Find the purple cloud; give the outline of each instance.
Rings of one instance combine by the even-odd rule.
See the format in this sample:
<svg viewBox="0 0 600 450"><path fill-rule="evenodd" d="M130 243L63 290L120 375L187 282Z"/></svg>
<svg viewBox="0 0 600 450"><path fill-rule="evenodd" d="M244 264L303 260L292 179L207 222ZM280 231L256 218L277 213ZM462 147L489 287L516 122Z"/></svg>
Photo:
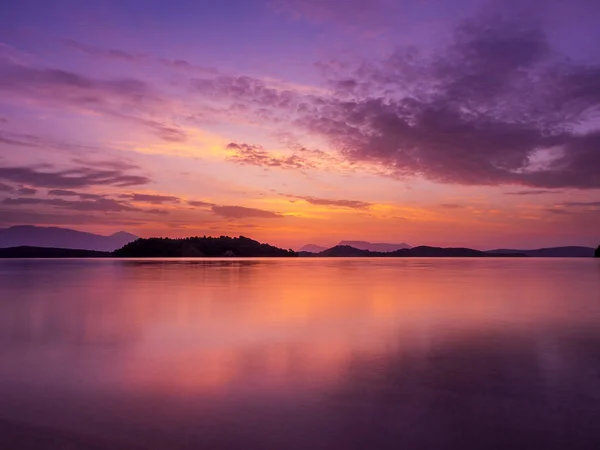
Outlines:
<svg viewBox="0 0 600 450"><path fill-rule="evenodd" d="M559 205L559 206L570 207L600 207L600 201L590 201L588 202L564 202Z"/></svg>
<svg viewBox="0 0 600 450"><path fill-rule="evenodd" d="M517 184L548 188L600 188L600 179L596 167L600 166L600 132L577 133L572 130L579 123L587 120L600 101L600 67L579 66L555 59L542 33L521 23L492 20L484 23L469 23L459 28L454 41L443 53L430 61L398 54L379 66L363 66L351 76L336 82L345 82L347 88L342 97L330 98L298 119L298 123L311 132L324 136L344 155L351 160L377 162L399 177L421 176L437 182L477 185Z"/></svg>
<svg viewBox="0 0 600 450"><path fill-rule="evenodd" d="M201 208L207 208L215 206L213 203L206 202L202 201L197 201L191 200L187 202L190 206Z"/></svg>
<svg viewBox="0 0 600 450"><path fill-rule="evenodd" d="M152 97L148 86L140 80L126 78L110 80L98 80L71 72L59 69L43 69L3 62L0 66L0 89L15 92L39 96L46 99L79 104L99 104L104 102L108 99L117 100L124 102L141 102Z"/></svg>
<svg viewBox="0 0 600 450"><path fill-rule="evenodd" d="M145 114L167 107L167 102L153 91L146 82L132 78L98 79L60 69L39 68L15 64L9 61L0 61L0 90L11 96L15 96L61 108L67 107L84 108L119 119L137 124L151 131L166 141L179 142L185 140L187 134L180 128L152 118L144 117ZM4 141L17 145L33 145L26 140L24 142L10 137L0 136L0 142Z"/></svg>
<svg viewBox="0 0 600 450"><path fill-rule="evenodd" d="M83 200L96 200L105 198L103 195L87 193L82 193L70 190L58 189L48 190L48 195L55 196L78 197Z"/></svg>
<svg viewBox="0 0 600 450"><path fill-rule="evenodd" d="M60 198L52 199L47 199L24 197L18 198L6 198L2 200L2 204L12 206L48 206L75 211L92 212L138 212L154 214L166 214L166 211L154 209L146 210L134 207L128 204L111 199L103 198L92 200L65 200Z"/></svg>
<svg viewBox="0 0 600 450"><path fill-rule="evenodd" d="M130 194L125 194L120 197L126 198L136 202L155 204L174 203L179 203L180 199L178 197L172 196L153 194L147 194L134 193Z"/></svg>
<svg viewBox="0 0 600 450"><path fill-rule="evenodd" d="M37 210L16 208L6 209L0 208L0 224L7 225L23 224L48 225L68 225L72 226L76 224L89 224L93 225L104 224L111 226L134 226L147 222L147 217L142 217L138 220L130 214L129 215L99 214L77 211L73 213L58 209L52 209L47 212Z"/></svg>
<svg viewBox="0 0 600 450"><path fill-rule="evenodd" d="M543 189L545 190L526 190L511 192L506 192L505 195L519 196L534 195L538 195L555 194L558 192L555 190Z"/></svg>
<svg viewBox="0 0 600 450"><path fill-rule="evenodd" d="M37 189L30 188L26 187L22 187L17 190L17 194L22 195L34 195L36 192L37 194Z"/></svg>
<svg viewBox="0 0 600 450"><path fill-rule="evenodd" d="M240 206L223 206L213 205L211 209L213 213L221 216L227 218L237 219L248 218L279 218L283 217L282 215L274 212L253 208L244 207Z"/></svg>
<svg viewBox="0 0 600 450"><path fill-rule="evenodd" d="M341 200L320 198L309 196L288 196L289 198L300 199L314 205L324 206L328 206L344 208L355 209L366 209L372 206L373 204L369 202L360 201L356 200L351 200L339 199Z"/></svg>
<svg viewBox="0 0 600 450"><path fill-rule="evenodd" d="M23 166L21 167L0 167L0 179L8 181L30 185L38 187L57 188L75 188L102 185L100 186L111 185L121 187L126 187L142 185L150 183L150 179L144 176L128 174L120 170L98 169L83 167L53 171L42 171L33 166L29 167Z"/></svg>
<svg viewBox="0 0 600 450"><path fill-rule="evenodd" d="M5 144L16 146L34 147L38 147L42 145L43 141L39 138L35 136L27 134L10 133L6 132L0 132L0 143Z"/></svg>
<svg viewBox="0 0 600 450"><path fill-rule="evenodd" d="M279 167L285 169L297 169L314 168L315 166L312 162L298 155L294 154L287 156L278 156L264 150L262 146L254 145L243 143L229 143L226 148L235 152L235 153L227 159L240 164L253 165L261 167Z"/></svg>
<svg viewBox="0 0 600 450"><path fill-rule="evenodd" d="M131 63L152 64L158 64L172 69L176 69L214 74L218 72L216 69L209 67L196 65L181 59L175 59L175 60L153 56L145 53L133 53L118 49L104 49L79 42L72 39L66 39L62 41L67 46L90 56Z"/></svg>

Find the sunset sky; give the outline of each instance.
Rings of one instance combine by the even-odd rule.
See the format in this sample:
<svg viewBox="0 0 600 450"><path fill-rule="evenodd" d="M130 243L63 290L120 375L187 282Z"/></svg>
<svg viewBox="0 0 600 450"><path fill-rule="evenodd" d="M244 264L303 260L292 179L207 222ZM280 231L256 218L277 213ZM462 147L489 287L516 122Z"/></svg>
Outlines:
<svg viewBox="0 0 600 450"><path fill-rule="evenodd" d="M596 0L496 1L468 0L110 0L95 2L72 0L7 0L0 2L0 227L22 224L66 227L105 234L123 230L142 236L242 235L287 248L309 244L332 245L343 239L482 248L596 245L600 244L600 3Z"/></svg>

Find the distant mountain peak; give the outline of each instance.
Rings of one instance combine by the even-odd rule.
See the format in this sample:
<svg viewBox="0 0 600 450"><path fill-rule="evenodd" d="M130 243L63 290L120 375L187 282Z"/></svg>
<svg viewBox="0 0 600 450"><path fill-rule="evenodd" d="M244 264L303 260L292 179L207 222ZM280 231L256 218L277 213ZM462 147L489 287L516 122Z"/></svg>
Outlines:
<svg viewBox="0 0 600 450"><path fill-rule="evenodd" d="M319 253L327 249L328 249L328 247L312 244L308 244L306 245L305 245L299 249L300 252Z"/></svg>
<svg viewBox="0 0 600 450"><path fill-rule="evenodd" d="M120 248L133 241L139 238L135 235L121 231L108 236L101 235L64 228L56 227L42 227L31 225L17 225L4 229L0 229L0 248L17 247L21 246L53 248L89 250L109 252Z"/></svg>
<svg viewBox="0 0 600 450"><path fill-rule="evenodd" d="M134 239L138 239L138 236L132 234L124 231L119 231L110 235L110 237L130 238Z"/></svg>

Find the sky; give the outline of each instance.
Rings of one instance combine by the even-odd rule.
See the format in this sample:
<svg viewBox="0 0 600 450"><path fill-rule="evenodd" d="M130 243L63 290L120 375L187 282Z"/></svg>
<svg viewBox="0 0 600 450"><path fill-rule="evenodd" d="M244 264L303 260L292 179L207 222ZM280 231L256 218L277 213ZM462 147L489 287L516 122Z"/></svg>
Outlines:
<svg viewBox="0 0 600 450"><path fill-rule="evenodd" d="M105 234L122 230L142 236L242 235L294 250L307 243L331 246L343 239L482 248L529 248L564 245L597 246L600 242L600 22L600 3L595 0L508 0L106 0L98 3L72 0L8 0L0 3L0 227L24 224L66 227Z"/></svg>

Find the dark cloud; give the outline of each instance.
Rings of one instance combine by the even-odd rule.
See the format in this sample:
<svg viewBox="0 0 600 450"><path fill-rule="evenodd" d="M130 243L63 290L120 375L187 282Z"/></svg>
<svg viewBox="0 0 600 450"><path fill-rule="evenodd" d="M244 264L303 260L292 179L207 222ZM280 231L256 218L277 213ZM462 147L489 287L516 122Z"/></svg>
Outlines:
<svg viewBox="0 0 600 450"><path fill-rule="evenodd" d="M146 222L147 218L136 219L130 215L116 215L112 214L108 215L83 212L79 211L74 213L70 213L65 210L60 210L52 209L47 212L32 209L12 208L8 209L2 208L0 202L0 224L5 225L20 225L24 224L41 225L67 225L71 226L76 225L91 224L96 225L101 224L105 224L113 227L118 226L137 225Z"/></svg>
<svg viewBox="0 0 600 450"><path fill-rule="evenodd" d="M228 99L233 100L230 106L230 112L243 113L250 113L251 118L258 121L269 120L273 122L280 122L286 118L280 118L276 111L286 110L289 114L302 107L300 103L303 97L293 90L271 85L262 80L246 76L227 76L223 75L215 77L195 78L190 82L195 92L212 99Z"/></svg>
<svg viewBox="0 0 600 450"><path fill-rule="evenodd" d="M600 207L600 201L590 201L588 202L564 202L559 205L559 206L568 207Z"/></svg>
<svg viewBox="0 0 600 450"><path fill-rule="evenodd" d="M526 23L493 18L484 22L469 22L458 29L453 43L443 52L430 59L399 52L381 65L363 66L350 77L333 81L339 93L342 80L347 90L313 108L311 113L299 118L298 122L311 132L324 136L349 159L376 162L384 166L398 177L419 175L437 182L479 185L517 184L548 188L600 188L600 177L596 168L600 166L600 132L576 132L577 127L586 122L600 102L600 67L579 66L556 58L542 33Z"/></svg>
<svg viewBox="0 0 600 450"><path fill-rule="evenodd" d="M45 205L79 211L92 211L113 212L134 211L139 210L129 205L110 199L101 199L89 201L72 201L61 199L48 199L23 197L21 198L7 198L2 201L3 204L8 205Z"/></svg>
<svg viewBox="0 0 600 450"><path fill-rule="evenodd" d="M201 208L211 207L216 206L212 203L201 201L197 201L191 200L187 202L190 206Z"/></svg>
<svg viewBox="0 0 600 450"><path fill-rule="evenodd" d="M458 209L463 207L463 206L459 204L449 203L444 203L439 205L440 207L448 209Z"/></svg>
<svg viewBox="0 0 600 450"><path fill-rule="evenodd" d="M298 169L313 168L316 166L308 160L296 154L288 156L283 156L275 155L265 150L261 146L242 143L229 143L226 148L235 152L228 160L241 164L253 165L261 167L277 167L285 169Z"/></svg>
<svg viewBox="0 0 600 450"><path fill-rule="evenodd" d="M289 198L300 199L305 201L314 205L324 206L328 206L344 208L357 209L366 209L372 206L374 204L367 202L355 200L348 200L340 199L342 200L320 198L309 196L288 196Z"/></svg>
<svg viewBox="0 0 600 450"><path fill-rule="evenodd" d="M170 212L166 210L162 210L154 208L155 209L143 210L142 211L149 214L162 215L168 215L169 213Z"/></svg>
<svg viewBox="0 0 600 450"><path fill-rule="evenodd" d="M75 188L93 186L104 186L109 185L121 187L126 187L142 185L150 183L150 179L144 176L128 174L121 170L83 167L51 171L42 170L32 166L23 166L21 167L0 167L0 179L39 187L56 188Z"/></svg>
<svg viewBox="0 0 600 450"><path fill-rule="evenodd" d="M511 192L506 192L505 195L521 196L532 195L537 195L556 194L558 190L551 190L545 189L543 190L526 190Z"/></svg>
<svg viewBox="0 0 600 450"><path fill-rule="evenodd" d="M26 187L22 187L17 190L17 194L22 195L34 195L36 192L37 194L37 189L30 188Z"/></svg>
<svg viewBox="0 0 600 450"><path fill-rule="evenodd" d="M130 194L125 194L120 197L125 198L138 202L154 204L175 203L179 203L180 199L178 197L172 196L152 194L147 194L134 193Z"/></svg>
<svg viewBox="0 0 600 450"><path fill-rule="evenodd" d="M18 198L6 198L2 200L2 204L12 206L47 206L75 211L90 212L138 212L156 214L164 214L167 212L155 209L147 210L134 207L126 203L117 201L113 199L103 198L92 200L65 200L60 198L52 199L48 199L24 197Z"/></svg>
<svg viewBox="0 0 600 450"><path fill-rule="evenodd" d="M236 219L249 218L279 218L283 217L282 215L274 212L258 209L239 206L225 206L213 205L211 208L212 212L223 217L228 218Z"/></svg>
<svg viewBox="0 0 600 450"><path fill-rule="evenodd" d="M61 189L48 190L48 195L55 196L78 197L83 200L97 200L105 198L105 196L97 194L86 193L82 193L74 191Z"/></svg>
<svg viewBox="0 0 600 450"><path fill-rule="evenodd" d="M56 189L48 191L48 195L59 196L69 196L67 197L73 196L77 196L81 195L78 192L69 190L59 189Z"/></svg>
<svg viewBox="0 0 600 450"><path fill-rule="evenodd" d="M69 152L78 154L85 153L91 154L96 153L104 154L108 151L113 150L107 147L88 145L70 141L65 141L27 133L21 133L5 131L0 131L0 147L6 146L11 147L26 147L37 148L45 150L51 150L59 152ZM89 165L90 161L81 162L82 165ZM102 162L94 162L93 165L100 165ZM15 148L10 150L17 151Z"/></svg>

